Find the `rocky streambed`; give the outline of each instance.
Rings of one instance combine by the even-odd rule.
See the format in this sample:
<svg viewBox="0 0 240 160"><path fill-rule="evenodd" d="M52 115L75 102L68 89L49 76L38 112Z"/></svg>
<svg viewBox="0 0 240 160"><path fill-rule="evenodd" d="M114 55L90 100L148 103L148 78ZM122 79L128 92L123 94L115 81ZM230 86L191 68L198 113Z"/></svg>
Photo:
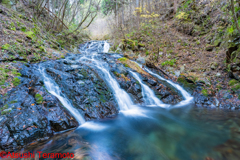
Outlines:
<svg viewBox="0 0 240 160"><path fill-rule="evenodd" d="M60 88L60 96L65 97L70 102L72 106L85 121L107 119L116 117L121 109L115 88L110 81L109 76L113 78L122 90L128 94L135 105L143 106L154 105L154 103L146 104L146 98L149 98L149 92L143 90L143 84L153 92L154 96L159 99L162 103L173 107L181 102L185 99L181 92L176 88L164 80L162 80L148 73L145 69L134 62L117 54L102 53L105 47L101 42L102 50L90 50L95 54L82 53L84 54L68 54L64 59L47 61L36 64L23 64L19 63L15 64L19 69L21 75L20 79L21 83L6 94L0 98L0 109L1 113L0 120L0 149L7 151L11 151L19 149L28 144L39 141L43 141L62 131L66 131L78 127L80 122L73 115L61 102L58 97L49 92L44 82L44 77L41 72L41 68L49 78L55 82L54 84ZM204 96L201 92L201 83L194 84L183 76L180 84L186 88L191 90L191 94L195 97L193 102L199 107L218 107L220 102L216 98ZM155 68L148 68L154 73L164 77L162 73ZM141 82L136 79L131 72L136 73ZM89 43L86 47L90 48Z"/></svg>

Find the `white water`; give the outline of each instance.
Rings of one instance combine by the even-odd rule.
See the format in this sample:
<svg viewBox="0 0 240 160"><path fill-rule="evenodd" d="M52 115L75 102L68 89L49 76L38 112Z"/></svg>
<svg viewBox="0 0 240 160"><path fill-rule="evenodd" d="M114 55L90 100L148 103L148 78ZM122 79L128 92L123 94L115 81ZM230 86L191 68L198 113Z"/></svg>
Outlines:
<svg viewBox="0 0 240 160"><path fill-rule="evenodd" d="M143 83L140 77L135 73L131 71L129 71L133 76L136 80L137 79L140 84L142 88L142 94L146 105L155 105L160 106L164 103L162 102L156 97L154 93L147 85Z"/></svg>
<svg viewBox="0 0 240 160"><path fill-rule="evenodd" d="M105 40L104 45L103 53L108 53L108 52L110 48L109 42L108 44Z"/></svg>
<svg viewBox="0 0 240 160"><path fill-rule="evenodd" d="M73 115L78 122L79 124L80 125L84 123L85 123L85 119L82 116L71 104L68 99L62 96L61 95L61 91L58 85L50 78L49 78L45 72L45 69L44 68L40 68L39 70L42 75L44 78L44 84L49 93L50 93L58 98L59 100L63 105L63 106L67 108L69 112Z"/></svg>
<svg viewBox="0 0 240 160"><path fill-rule="evenodd" d="M111 75L108 69L108 64L105 62L101 62L94 58L94 54L93 52L91 58L87 58L86 56L80 58L79 60L86 60L91 61L93 65L99 69L104 75L106 80L109 84L110 88L111 87L114 94L114 96L118 104L121 111L125 111L131 109L129 108L134 108L134 104L131 99L129 95L122 89L120 87L118 83ZM110 45L105 41L104 40L104 45L105 46L101 47L102 43L100 43L98 44L98 48L103 48L103 52L106 53L109 51ZM86 53L90 53L93 49L90 48L95 46L91 44L90 44L88 48L90 51L86 51ZM92 43L96 44L95 42Z"/></svg>
<svg viewBox="0 0 240 160"><path fill-rule="evenodd" d="M118 83L111 75L108 69L107 68L108 64L104 62L101 62L95 59L94 58L94 54L91 59L86 57L83 57L79 60L83 60L83 59L92 61L92 64L100 70L104 74L105 78L109 84L110 88L111 87L117 102L120 108L120 110L127 110L134 107L132 106L134 105L129 95L122 89L120 87Z"/></svg>
<svg viewBox="0 0 240 160"><path fill-rule="evenodd" d="M179 85L174 83L173 82L162 77L157 74L154 73L145 67L144 68L145 72L146 71L150 74L160 79L161 80L165 81L177 89L182 95L185 100L180 102L180 103L175 106L178 106L185 105L190 103L193 99L194 98ZM142 69L142 65L137 63L138 64Z"/></svg>

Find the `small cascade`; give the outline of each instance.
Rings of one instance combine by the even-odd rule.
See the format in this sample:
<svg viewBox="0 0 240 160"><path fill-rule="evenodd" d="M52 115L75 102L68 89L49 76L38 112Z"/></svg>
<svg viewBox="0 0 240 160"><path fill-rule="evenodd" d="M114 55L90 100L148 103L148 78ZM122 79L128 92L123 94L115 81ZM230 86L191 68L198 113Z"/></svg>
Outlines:
<svg viewBox="0 0 240 160"><path fill-rule="evenodd" d="M39 70L42 75L44 79L44 84L49 93L50 93L58 98L59 100L63 105L63 106L67 108L69 112L73 115L78 122L79 124L80 125L84 123L85 123L85 119L83 117L71 104L68 99L62 96L61 95L61 91L58 85L50 78L49 78L45 72L45 70L42 66Z"/></svg>
<svg viewBox="0 0 240 160"><path fill-rule="evenodd" d="M134 104L131 99L129 95L122 89L120 87L118 83L112 76L107 68L108 68L108 64L104 62L101 62L95 59L93 55L91 59L86 57L83 57L79 60L85 60L92 61L92 64L101 71L104 75L104 77L107 82L112 89L113 92L117 102L120 108L120 110L127 110L131 108Z"/></svg>
<svg viewBox="0 0 240 160"><path fill-rule="evenodd" d="M108 53L108 52L110 48L110 46L108 42L106 41L91 41L86 43L80 48L80 52L83 53L88 54L99 53L103 52L104 53Z"/></svg>
<svg viewBox="0 0 240 160"><path fill-rule="evenodd" d="M131 71L130 72L133 76L136 80L137 79L140 84L142 88L142 94L144 98L145 104L148 105L152 105L163 106L163 102L162 102L156 97L154 93L147 85L143 83L140 77L135 73Z"/></svg>
<svg viewBox="0 0 240 160"><path fill-rule="evenodd" d="M104 42L103 53L108 53L108 52L110 48L109 42L108 44L106 41Z"/></svg>
<svg viewBox="0 0 240 160"><path fill-rule="evenodd" d="M154 73L145 67L144 66L144 70L148 72L150 74L156 77L161 80L165 81L177 89L182 95L185 100L180 102L178 105L184 105L190 103L193 99L193 97L179 85L174 83L173 82L162 77L155 73ZM142 68L142 65L137 63L141 68Z"/></svg>

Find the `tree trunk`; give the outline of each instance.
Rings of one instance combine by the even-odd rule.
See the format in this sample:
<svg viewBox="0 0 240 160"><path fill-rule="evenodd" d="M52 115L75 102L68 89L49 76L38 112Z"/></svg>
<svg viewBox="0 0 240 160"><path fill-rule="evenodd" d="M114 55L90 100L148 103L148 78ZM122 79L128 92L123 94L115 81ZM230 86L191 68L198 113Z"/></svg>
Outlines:
<svg viewBox="0 0 240 160"><path fill-rule="evenodd" d="M138 8L137 11L137 27L139 30L140 21L140 17L139 8L140 10L139 0L136 0L136 8Z"/></svg>

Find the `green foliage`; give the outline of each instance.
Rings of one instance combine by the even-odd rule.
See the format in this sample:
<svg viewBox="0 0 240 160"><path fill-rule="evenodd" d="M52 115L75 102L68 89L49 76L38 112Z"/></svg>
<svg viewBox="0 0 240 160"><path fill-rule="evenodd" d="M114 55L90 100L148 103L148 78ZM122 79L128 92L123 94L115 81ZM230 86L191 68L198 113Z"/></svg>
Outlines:
<svg viewBox="0 0 240 160"><path fill-rule="evenodd" d="M21 80L20 79L16 77L17 78L14 78L12 82L14 86L18 86L21 82Z"/></svg>
<svg viewBox="0 0 240 160"><path fill-rule="evenodd" d="M237 80L233 79L231 80L230 80L228 84L229 86L233 86L238 83L239 83Z"/></svg>
<svg viewBox="0 0 240 160"><path fill-rule="evenodd" d="M41 94L36 94L35 97L37 104L42 104L43 100L43 98Z"/></svg>
<svg viewBox="0 0 240 160"><path fill-rule="evenodd" d="M189 16L190 15L185 12L181 12L183 11L179 12L178 12L176 16L177 19L182 20L187 20Z"/></svg>
<svg viewBox="0 0 240 160"><path fill-rule="evenodd" d="M144 54L149 55L149 51L145 51L147 52Z"/></svg>
<svg viewBox="0 0 240 160"><path fill-rule="evenodd" d="M172 66L176 63L176 59L171 59L173 60L168 60L160 64L163 66L168 65Z"/></svg>
<svg viewBox="0 0 240 160"><path fill-rule="evenodd" d="M8 50L11 46L9 45L11 44L6 44L2 46L2 49Z"/></svg>
<svg viewBox="0 0 240 160"><path fill-rule="evenodd" d="M229 33L230 35L233 34L233 33L235 29L234 30L234 25L232 25L232 26L227 28L228 35Z"/></svg>
<svg viewBox="0 0 240 160"><path fill-rule="evenodd" d="M21 73L17 72L17 70L13 70L12 73L13 74L16 76L21 76Z"/></svg>
<svg viewBox="0 0 240 160"><path fill-rule="evenodd" d="M201 91L204 96L208 96L208 92L207 89L204 89Z"/></svg>
<svg viewBox="0 0 240 160"><path fill-rule="evenodd" d="M9 8L11 7L10 0L2 0L2 4L3 4Z"/></svg>
<svg viewBox="0 0 240 160"><path fill-rule="evenodd" d="M26 32L26 27L24 26L22 27L21 28L20 30L23 32Z"/></svg>
<svg viewBox="0 0 240 160"><path fill-rule="evenodd" d="M34 32L30 31L29 31L25 32L25 33L27 37L28 38L33 40L34 38L35 40L36 34L35 36Z"/></svg>

